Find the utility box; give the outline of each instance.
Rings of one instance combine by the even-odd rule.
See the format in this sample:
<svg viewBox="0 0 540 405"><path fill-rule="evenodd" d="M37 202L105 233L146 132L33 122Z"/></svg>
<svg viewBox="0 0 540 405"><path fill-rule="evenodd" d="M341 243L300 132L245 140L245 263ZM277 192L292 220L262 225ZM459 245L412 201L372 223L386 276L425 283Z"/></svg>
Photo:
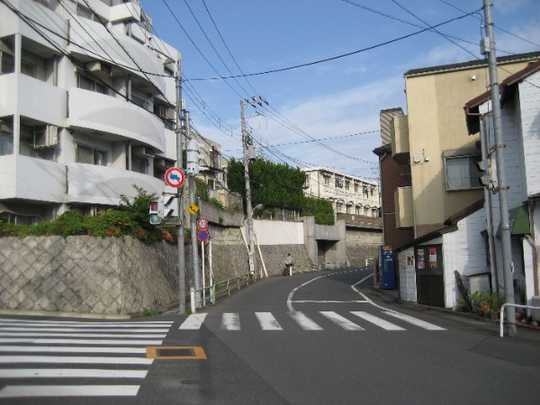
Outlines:
<svg viewBox="0 0 540 405"><path fill-rule="evenodd" d="M381 248L382 252L381 257L381 273L380 288L385 289L395 289L396 287L395 277L394 262L394 255L392 250Z"/></svg>

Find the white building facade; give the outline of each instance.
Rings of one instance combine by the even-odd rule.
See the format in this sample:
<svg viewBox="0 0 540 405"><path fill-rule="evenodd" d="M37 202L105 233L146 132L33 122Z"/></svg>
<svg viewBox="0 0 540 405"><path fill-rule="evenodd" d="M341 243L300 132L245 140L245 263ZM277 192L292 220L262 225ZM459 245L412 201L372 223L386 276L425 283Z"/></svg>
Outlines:
<svg viewBox="0 0 540 405"><path fill-rule="evenodd" d="M306 176L305 195L325 199L331 202L335 213L349 214L362 216L375 217L379 217L380 203L380 197L379 186L377 183L329 169L320 167L322 168L308 168L303 170Z"/></svg>
<svg viewBox="0 0 540 405"><path fill-rule="evenodd" d="M17 223L28 223L51 218L68 209L79 209L86 213L104 207L118 205L121 195L135 196L135 186L160 195L164 190L162 176L167 167L174 165L176 158L176 137L174 130L176 94L175 81L180 55L178 51L152 34L151 20L140 7L139 1L101 0L48 0L9 0L13 8L0 4L0 141L0 214Z"/></svg>

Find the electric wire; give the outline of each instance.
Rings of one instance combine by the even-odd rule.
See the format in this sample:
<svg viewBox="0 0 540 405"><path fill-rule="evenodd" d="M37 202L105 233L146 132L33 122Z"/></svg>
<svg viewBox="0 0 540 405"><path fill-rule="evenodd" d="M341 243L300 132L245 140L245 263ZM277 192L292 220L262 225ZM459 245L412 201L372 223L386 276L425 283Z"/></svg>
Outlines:
<svg viewBox="0 0 540 405"><path fill-rule="evenodd" d="M298 64L271 69L264 71L254 72L229 76L220 75L212 77L200 78L191 78L190 81L226 80L241 77L252 77L294 70L319 64L341 59L350 56L362 53L379 48L410 38L439 27L465 18L479 11L481 9L478 9L471 12L455 17L446 20L440 23L403 35L384 41L376 43L372 45L350 51L336 55Z"/></svg>

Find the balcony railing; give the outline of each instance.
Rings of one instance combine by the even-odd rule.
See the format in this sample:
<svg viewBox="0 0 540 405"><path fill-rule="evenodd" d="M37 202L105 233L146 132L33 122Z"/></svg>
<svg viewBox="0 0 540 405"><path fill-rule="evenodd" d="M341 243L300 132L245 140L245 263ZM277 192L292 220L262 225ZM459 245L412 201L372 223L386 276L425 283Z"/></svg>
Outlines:
<svg viewBox="0 0 540 405"><path fill-rule="evenodd" d="M69 113L68 124L73 127L93 130L111 134L138 141L153 147L163 153L166 148L164 123L153 114L119 97L115 97L73 87L69 92Z"/></svg>

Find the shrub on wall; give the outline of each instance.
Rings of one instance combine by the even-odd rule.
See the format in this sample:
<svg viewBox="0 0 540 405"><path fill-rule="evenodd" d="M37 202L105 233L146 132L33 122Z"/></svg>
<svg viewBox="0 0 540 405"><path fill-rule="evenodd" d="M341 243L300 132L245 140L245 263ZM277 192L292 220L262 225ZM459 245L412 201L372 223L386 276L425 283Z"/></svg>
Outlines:
<svg viewBox="0 0 540 405"><path fill-rule="evenodd" d="M322 199L307 197L304 199L303 214L305 216L314 216L316 224L327 225L334 225L334 213L332 205L329 201Z"/></svg>
<svg viewBox="0 0 540 405"><path fill-rule="evenodd" d="M0 237L13 236L19 237L56 235L65 237L79 235L86 235L100 237L110 237L131 236L147 243L161 241L176 242L177 229L171 228L159 228L149 223L149 205L154 196L137 187L137 195L132 201L123 195L121 204L118 208L108 209L95 216L86 216L76 211L68 211L51 221L43 222L31 225L20 225L10 224L0 221Z"/></svg>
<svg viewBox="0 0 540 405"><path fill-rule="evenodd" d="M332 206L328 201L304 196L305 175L300 169L292 167L286 164L281 164L258 158L251 162L250 168L251 172L250 184L252 191L252 205L263 204L265 208L276 208L300 211L305 215L314 215L317 224L334 224L334 214ZM229 162L228 175L228 185L230 190L239 193L245 198L244 164L240 161L233 159Z"/></svg>

